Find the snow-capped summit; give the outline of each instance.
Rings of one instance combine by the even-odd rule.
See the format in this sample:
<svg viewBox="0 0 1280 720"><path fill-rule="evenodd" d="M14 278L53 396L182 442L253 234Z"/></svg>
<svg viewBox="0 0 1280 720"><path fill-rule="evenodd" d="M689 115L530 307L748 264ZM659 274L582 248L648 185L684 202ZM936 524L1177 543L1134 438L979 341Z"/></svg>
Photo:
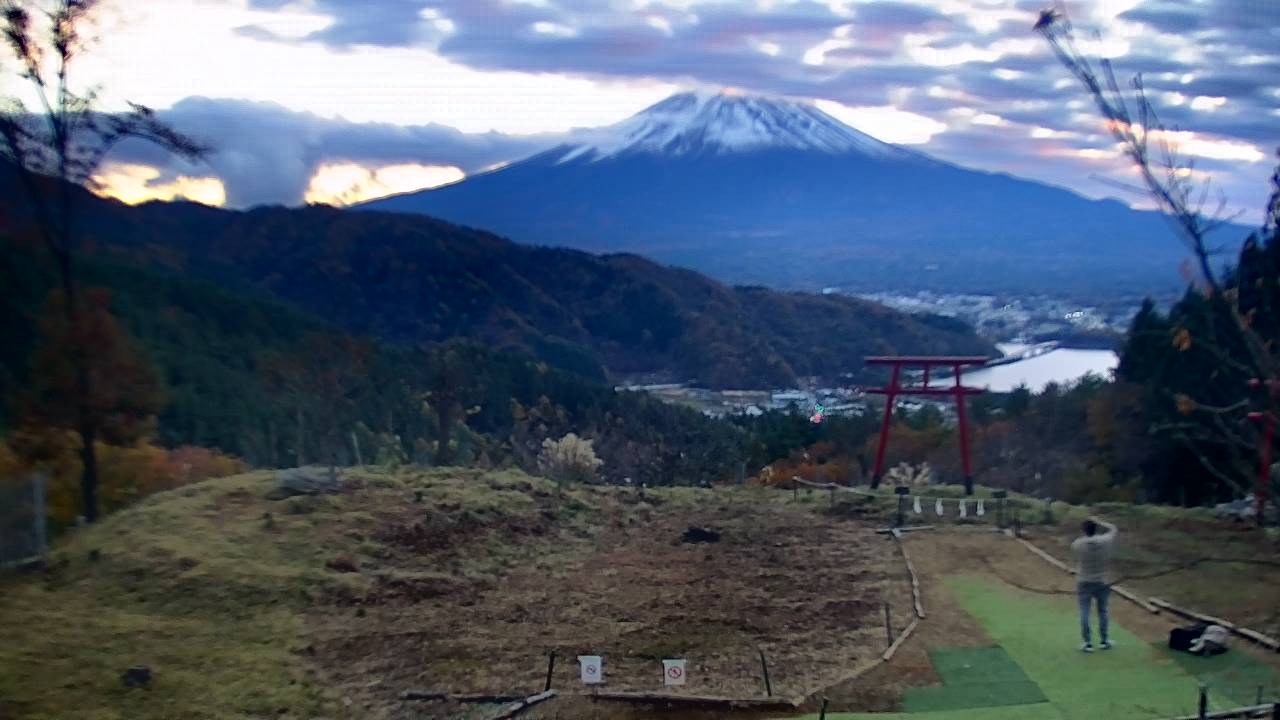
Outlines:
<svg viewBox="0 0 1280 720"><path fill-rule="evenodd" d="M908 152L882 142L846 125L806 102L722 92L696 91L673 95L614 125L582 131L577 141L556 149L560 154L559 163L581 158L590 161L632 153L643 152L668 155L717 154L772 148L808 150L834 154L852 152L883 158L909 156Z"/></svg>

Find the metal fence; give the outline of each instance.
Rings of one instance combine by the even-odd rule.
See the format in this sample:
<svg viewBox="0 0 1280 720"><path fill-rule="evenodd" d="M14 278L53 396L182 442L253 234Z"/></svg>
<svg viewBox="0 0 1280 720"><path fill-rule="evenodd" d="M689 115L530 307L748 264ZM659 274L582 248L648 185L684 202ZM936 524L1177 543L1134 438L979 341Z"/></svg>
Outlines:
<svg viewBox="0 0 1280 720"><path fill-rule="evenodd" d="M0 570L22 566L45 557L47 549L45 488L47 478L41 473L35 473L23 479L13 480L0 480Z"/></svg>

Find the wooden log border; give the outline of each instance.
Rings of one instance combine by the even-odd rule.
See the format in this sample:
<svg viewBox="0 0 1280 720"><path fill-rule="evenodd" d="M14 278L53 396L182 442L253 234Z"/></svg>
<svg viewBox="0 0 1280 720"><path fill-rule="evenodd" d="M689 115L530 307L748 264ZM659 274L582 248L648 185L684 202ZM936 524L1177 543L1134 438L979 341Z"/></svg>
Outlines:
<svg viewBox="0 0 1280 720"><path fill-rule="evenodd" d="M874 533L884 535L891 534L896 531L903 533L930 530L936 529L934 525L918 525L916 526L905 526L898 528L888 528L875 530Z"/></svg>
<svg viewBox="0 0 1280 720"><path fill-rule="evenodd" d="M923 606L921 589L917 574L908 554L902 539L902 534L900 530L895 529L891 533L901 553L908 571L910 582L911 582L914 612L917 619L924 619L926 615Z"/></svg>
<svg viewBox="0 0 1280 720"><path fill-rule="evenodd" d="M887 662L890 660L905 641L914 631L920 623L920 618L914 618L904 631L884 653L881 657L882 662Z"/></svg>
<svg viewBox="0 0 1280 720"><path fill-rule="evenodd" d="M463 703L499 703L520 701L526 699L526 696L517 694L486 694L482 693L468 694L455 694L438 691L422 690L407 690L401 693L400 699L407 701L449 701Z"/></svg>
<svg viewBox="0 0 1280 720"><path fill-rule="evenodd" d="M530 696L518 701L511 705L503 712L492 719L494 720L509 720L522 712L532 706L551 699L557 696L557 691L553 690L546 690L546 691Z"/></svg>
<svg viewBox="0 0 1280 720"><path fill-rule="evenodd" d="M615 701L642 704L666 704L692 706L709 706L735 709L796 710L800 704L795 700L780 698L742 698L696 695L685 695L654 692L602 691L583 695L594 700Z"/></svg>

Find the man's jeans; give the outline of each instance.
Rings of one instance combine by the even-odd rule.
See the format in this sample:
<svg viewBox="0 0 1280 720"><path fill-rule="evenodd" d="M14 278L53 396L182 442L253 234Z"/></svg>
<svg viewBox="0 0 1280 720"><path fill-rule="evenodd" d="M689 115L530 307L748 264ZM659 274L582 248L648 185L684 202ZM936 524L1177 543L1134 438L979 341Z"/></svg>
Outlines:
<svg viewBox="0 0 1280 720"><path fill-rule="evenodd" d="M1091 632L1089 619L1092 600L1096 600L1098 610L1101 641L1105 644L1109 638L1108 600L1110 589L1109 585L1103 582L1081 582L1076 585L1079 604L1082 639L1086 643L1091 643Z"/></svg>

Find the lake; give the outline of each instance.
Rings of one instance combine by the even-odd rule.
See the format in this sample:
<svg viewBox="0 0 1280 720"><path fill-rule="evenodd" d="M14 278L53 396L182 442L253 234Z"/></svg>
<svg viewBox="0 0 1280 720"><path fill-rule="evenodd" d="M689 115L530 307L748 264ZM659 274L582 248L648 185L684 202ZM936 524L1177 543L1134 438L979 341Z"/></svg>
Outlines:
<svg viewBox="0 0 1280 720"><path fill-rule="evenodd" d="M1039 356L1008 364L964 373L964 384L984 388L997 392L1008 392L1024 384L1035 393L1051 383L1063 384L1075 381L1091 373L1110 379L1112 372L1118 364L1118 356L1114 351L1060 348ZM1006 354L1017 351L1027 346L1013 343L997 343L997 349Z"/></svg>

